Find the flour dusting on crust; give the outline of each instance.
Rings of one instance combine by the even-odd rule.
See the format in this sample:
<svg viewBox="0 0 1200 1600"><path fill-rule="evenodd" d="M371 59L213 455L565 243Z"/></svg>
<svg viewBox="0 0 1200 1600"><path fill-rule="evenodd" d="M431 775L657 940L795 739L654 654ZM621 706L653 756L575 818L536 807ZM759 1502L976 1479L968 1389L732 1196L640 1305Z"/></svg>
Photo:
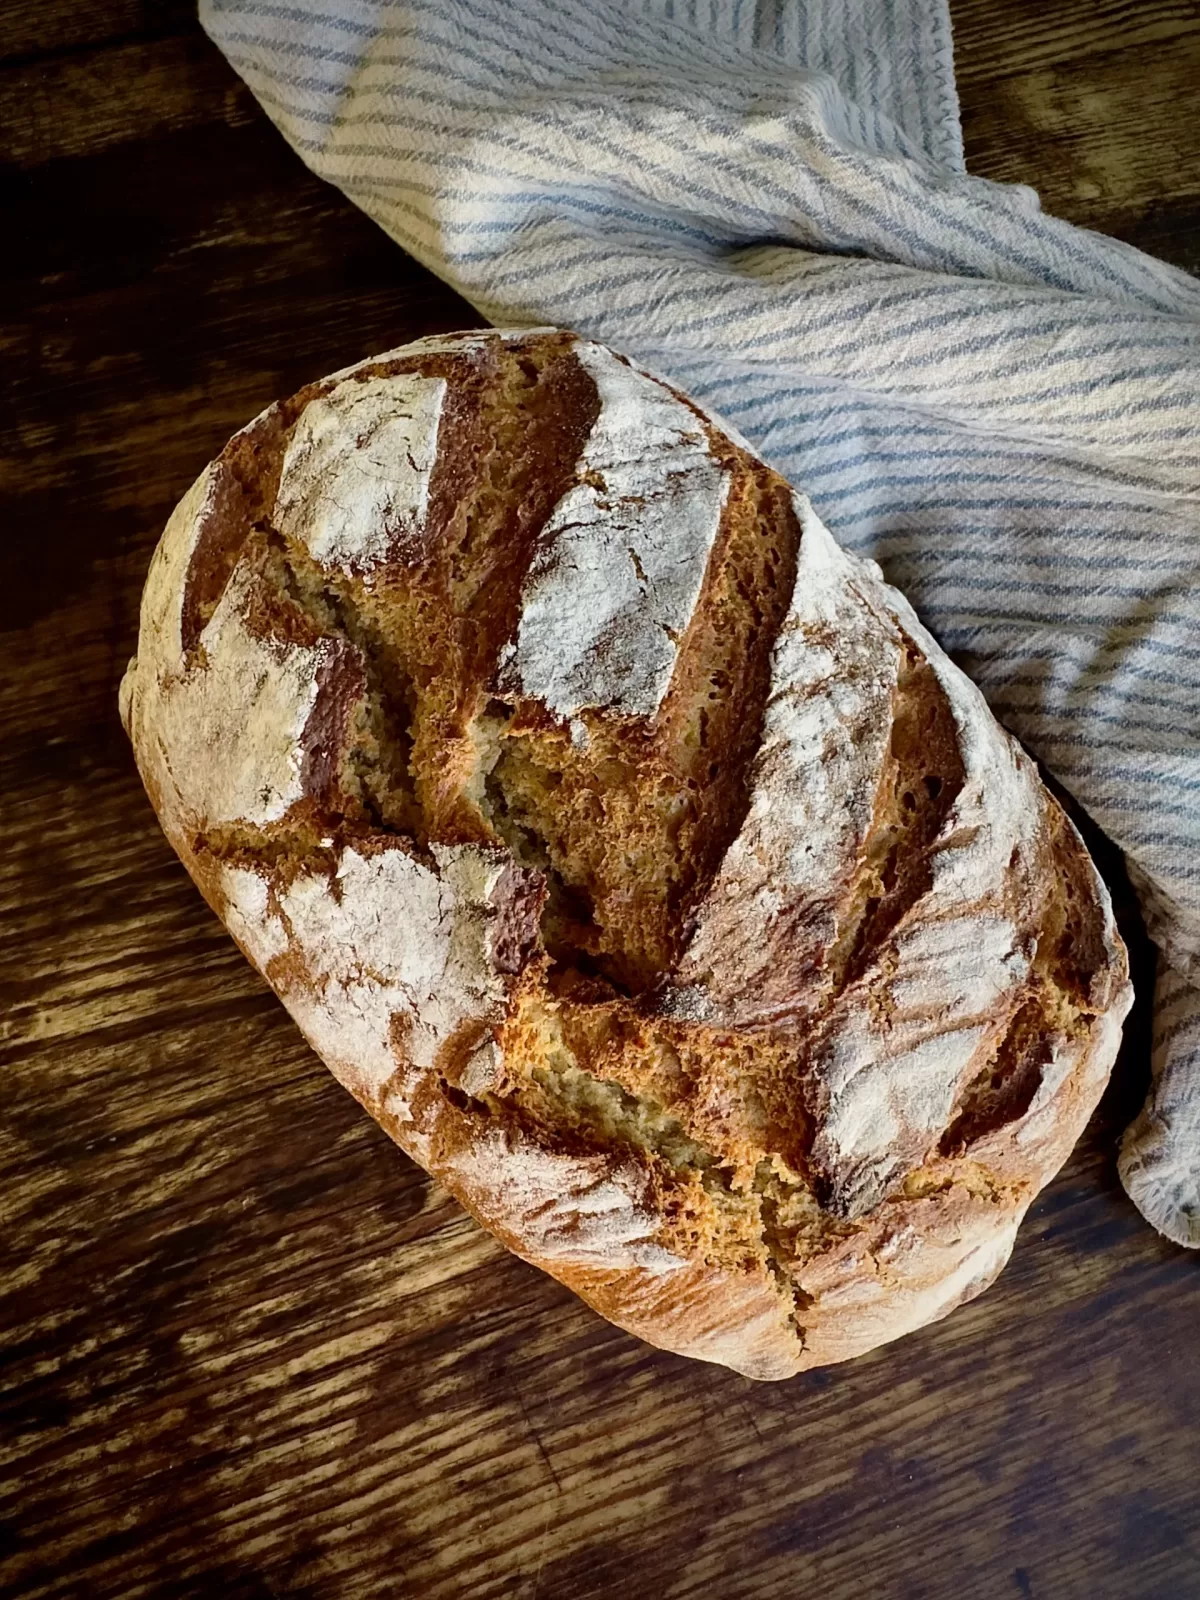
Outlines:
<svg viewBox="0 0 1200 1600"><path fill-rule="evenodd" d="M437 434L447 385L443 379L404 372L393 376L342 381L327 393L311 400L297 421L285 453L274 515L281 530L307 549L318 564L362 572L419 539L427 517L430 479L437 456Z"/></svg>
<svg viewBox="0 0 1200 1600"><path fill-rule="evenodd" d="M659 1223L639 1197L645 1189L645 1174L635 1168L614 1170L605 1157L578 1157L546 1150L526 1140L515 1140L497 1129L468 1148L456 1151L448 1165L447 1180L462 1185L484 1216L502 1228L507 1215L522 1219L515 1246L521 1252L555 1264L609 1271L641 1268L657 1274L676 1272L688 1264L654 1240Z"/></svg>
<svg viewBox="0 0 1200 1600"><path fill-rule="evenodd" d="M204 469L172 512L151 563L141 602L139 655L148 655L147 645L152 645L153 667L161 675L175 675L183 670L182 611L188 569L204 520L212 505L218 471L215 462Z"/></svg>
<svg viewBox="0 0 1200 1600"><path fill-rule="evenodd" d="M1010 1257L1024 1209L1014 1214L978 1214L964 1221L963 1229L940 1235L932 1215L926 1222L932 1233L911 1225L902 1226L884 1239L867 1262L852 1255L805 1275L823 1315L809 1333L811 1354L818 1361L846 1359L935 1322L992 1283ZM827 1346L826 1326L838 1330ZM848 1344L844 1330L855 1330Z"/></svg>
<svg viewBox="0 0 1200 1600"><path fill-rule="evenodd" d="M703 978L723 994L743 989L747 953L766 951L765 936L778 915L790 905L807 901L806 934L816 959L833 938L836 895L854 868L872 820L875 795L891 728L891 708L900 660L900 637L863 599L853 584L857 566L841 551L802 497L795 498L803 532L792 599L775 647L771 682L747 815L712 884L682 968L682 982Z"/></svg>
<svg viewBox="0 0 1200 1600"><path fill-rule="evenodd" d="M156 732L169 770L187 761L187 803L205 826L244 821L262 825L277 821L302 797L302 735L318 698L318 672L335 648L332 640L309 645L261 637L248 626L246 617L256 580L245 565L238 565L201 637L202 659L162 692L156 714Z"/></svg>
<svg viewBox="0 0 1200 1600"><path fill-rule="evenodd" d="M694 610L729 488L728 475L712 456L705 431L695 414L661 385L597 346L579 341L574 352L597 385L601 407L580 462L582 480L562 498L546 526L524 588L518 636L501 665L501 686L542 701L558 718L572 719L584 708L606 707L628 715L653 716L668 690L679 640Z"/></svg>
<svg viewBox="0 0 1200 1600"><path fill-rule="evenodd" d="M244 868L225 867L222 878L229 920L258 966L270 977L313 1046L345 1082L363 1097L376 1096L405 1065L418 1072L433 1066L439 1047L465 1022L498 1018L507 994L488 956L488 932L496 911L488 898L508 865L498 852L458 846L437 848L437 872L399 847L370 854L344 849L334 874L304 873L267 896L260 876ZM274 974L270 969L286 953L298 958L297 977L286 966Z"/></svg>
<svg viewBox="0 0 1200 1600"><path fill-rule="evenodd" d="M984 915L914 923L900 931L887 958L890 977L873 966L838 1009L829 1049L821 1057L822 1077L831 1099L819 1140L829 1170L877 1198L897 1171L918 1163L948 1124L956 1094L981 1048L994 1040L998 1018L1005 1018L1005 997L1014 994L1028 974L1029 959L1014 946L1014 927L1003 915Z"/></svg>

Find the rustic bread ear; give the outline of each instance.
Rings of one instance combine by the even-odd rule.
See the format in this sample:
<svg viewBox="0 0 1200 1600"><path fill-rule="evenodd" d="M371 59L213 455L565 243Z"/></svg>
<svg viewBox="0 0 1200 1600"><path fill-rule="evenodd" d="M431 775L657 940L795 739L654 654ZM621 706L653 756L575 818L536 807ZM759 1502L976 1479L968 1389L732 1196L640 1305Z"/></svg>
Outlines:
<svg viewBox="0 0 1200 1600"><path fill-rule="evenodd" d="M941 1315L992 1280L1028 1203L1063 1160L1104 1085L1130 992L1106 894L1073 831L1025 758L879 572L841 552L802 499L691 401L607 350L553 329L424 340L310 386L234 438L170 519L146 586L139 651L122 688L122 709L148 790L169 836L204 892L340 1080L503 1241L645 1339L767 1378L853 1355Z"/></svg>

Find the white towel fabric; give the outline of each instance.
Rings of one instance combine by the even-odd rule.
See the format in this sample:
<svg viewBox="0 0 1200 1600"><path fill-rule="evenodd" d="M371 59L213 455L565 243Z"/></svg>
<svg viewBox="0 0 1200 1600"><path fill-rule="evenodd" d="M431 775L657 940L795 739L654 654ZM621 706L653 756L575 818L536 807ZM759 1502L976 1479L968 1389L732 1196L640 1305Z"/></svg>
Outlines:
<svg viewBox="0 0 1200 1600"><path fill-rule="evenodd" d="M298 153L495 323L572 325L666 374L731 421L800 488L846 547L876 558L1010 726L1125 851L1161 954L1153 1096L1124 1143L1121 1174L1138 1207L1169 1238L1200 1246L1200 282L1122 244L1043 216L1033 191L974 180L963 169L946 0L201 0L203 23Z"/></svg>

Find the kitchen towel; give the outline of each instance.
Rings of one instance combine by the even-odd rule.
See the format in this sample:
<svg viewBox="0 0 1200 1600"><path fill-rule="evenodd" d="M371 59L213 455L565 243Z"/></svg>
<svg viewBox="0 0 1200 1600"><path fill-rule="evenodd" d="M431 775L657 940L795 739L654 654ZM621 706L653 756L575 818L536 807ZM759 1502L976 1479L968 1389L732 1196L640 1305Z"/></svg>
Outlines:
<svg viewBox="0 0 1200 1600"><path fill-rule="evenodd" d="M844 546L878 561L1012 729L1123 849L1160 954L1151 1099L1123 1143L1121 1177L1144 1215L1172 1240L1200 1247L1200 282L1125 245L1045 216L1031 189L976 180L964 172L946 0L201 0L204 25L300 156L497 325L571 325L667 375L726 418L802 490Z"/></svg>

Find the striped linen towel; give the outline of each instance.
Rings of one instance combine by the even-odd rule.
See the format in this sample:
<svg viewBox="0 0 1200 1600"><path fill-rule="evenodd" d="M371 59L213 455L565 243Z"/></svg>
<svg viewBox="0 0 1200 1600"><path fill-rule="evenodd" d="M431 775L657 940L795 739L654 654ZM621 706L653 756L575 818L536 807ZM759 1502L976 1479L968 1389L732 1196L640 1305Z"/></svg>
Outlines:
<svg viewBox="0 0 1200 1600"><path fill-rule="evenodd" d="M1153 1094L1122 1146L1121 1176L1142 1213L1172 1240L1200 1246L1200 282L1122 244L1043 216L1033 191L971 179L963 167L946 0L201 0L203 23L300 156L496 324L567 324L664 373L731 421L800 488L846 547L875 558L987 695L994 709L1123 849L1160 952Z"/></svg>

